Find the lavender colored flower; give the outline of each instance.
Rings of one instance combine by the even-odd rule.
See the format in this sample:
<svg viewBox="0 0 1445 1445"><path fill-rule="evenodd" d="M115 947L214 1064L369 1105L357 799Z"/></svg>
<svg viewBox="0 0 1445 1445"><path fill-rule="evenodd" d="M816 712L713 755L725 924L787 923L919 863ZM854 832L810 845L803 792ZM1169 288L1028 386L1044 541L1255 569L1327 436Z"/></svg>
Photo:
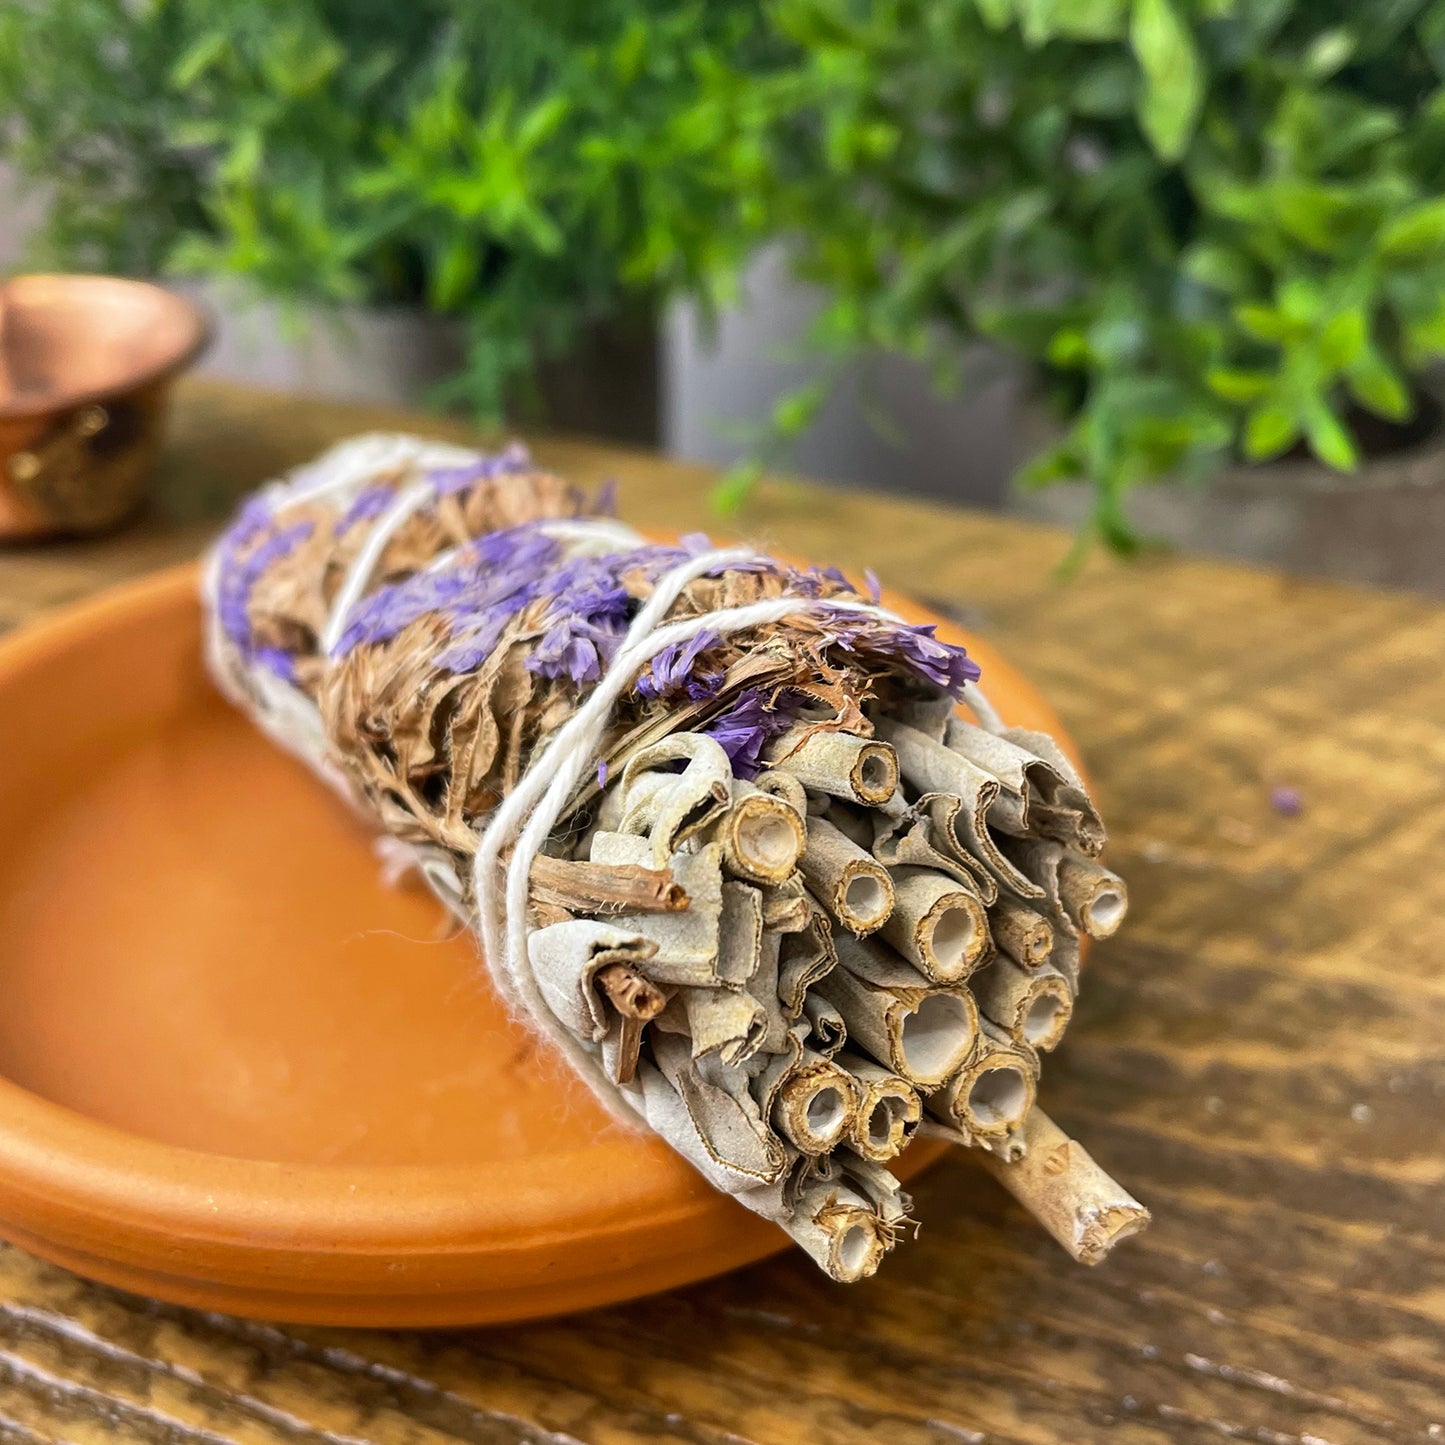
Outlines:
<svg viewBox="0 0 1445 1445"><path fill-rule="evenodd" d="M618 556L580 558L561 564L542 580L543 594L552 598L546 617L547 631L527 662L528 669L545 677L566 677L579 684L596 680L624 637L633 600L618 580Z"/></svg>
<svg viewBox="0 0 1445 1445"><path fill-rule="evenodd" d="M1296 788L1285 785L1278 785L1271 789L1269 801L1272 808L1283 817L1294 817L1300 815L1304 808L1304 800L1302 794Z"/></svg>
<svg viewBox="0 0 1445 1445"><path fill-rule="evenodd" d="M392 488L385 486L375 486L362 490L334 525L333 534L339 538L360 522L373 519L386 510L394 500L397 494Z"/></svg>
<svg viewBox="0 0 1445 1445"><path fill-rule="evenodd" d="M980 677L979 666L967 656L965 647L938 641L934 624L912 625L842 612L834 614L829 629L833 643L856 655L869 657L905 670L955 697L960 697L965 684Z"/></svg>
<svg viewBox="0 0 1445 1445"><path fill-rule="evenodd" d="M293 657L282 649L271 647L260 647L252 650L250 654L252 660L264 667L283 680L294 683L296 679L295 663Z"/></svg>
<svg viewBox="0 0 1445 1445"><path fill-rule="evenodd" d="M413 622L430 613L443 613L454 623L454 631L472 633L485 630L487 624L502 624L541 594L541 578L560 553L560 544L544 535L533 522L482 536L445 570L419 572L399 582L381 587L352 611L335 653L342 657L357 645L389 640Z"/></svg>
<svg viewBox="0 0 1445 1445"><path fill-rule="evenodd" d="M648 672L641 674L636 683L636 691L646 699L659 699L683 692L692 701L700 701L714 694L722 679L720 672L695 672L698 657L720 643L720 635L710 629L704 629L686 641L669 645L653 658Z"/></svg>
<svg viewBox="0 0 1445 1445"><path fill-rule="evenodd" d="M542 639L527 659L526 665L528 670L542 676L554 679L566 677L579 685L596 681L603 672L603 649L598 645L603 639L584 630L576 619L564 619L545 633Z"/></svg>
<svg viewBox="0 0 1445 1445"><path fill-rule="evenodd" d="M456 466L433 468L426 475L439 496L462 491L480 481L523 472L532 466L530 453L523 444L515 441L498 454L478 454L474 460Z"/></svg>
<svg viewBox="0 0 1445 1445"><path fill-rule="evenodd" d="M252 656L253 641L249 616L250 597L256 583L270 567L288 555L314 532L311 521L298 522L256 542L273 520L269 508L252 506L261 499L253 498L223 541L217 600L217 613L226 636L246 655ZM243 560L239 553L248 548Z"/></svg>
<svg viewBox="0 0 1445 1445"><path fill-rule="evenodd" d="M638 572L649 582L713 546L706 534L689 534L676 546L647 545L609 555L567 558L562 545L537 521L487 534L467 546L441 570L428 570L377 589L351 612L336 651L341 656L360 644L386 642L424 615L435 614L444 619L452 638L436 659L445 671L474 671L496 649L512 619L534 603L540 608L540 636L525 665L537 675L584 685L597 681L615 655L638 604L621 579ZM832 646L908 672L955 695L979 672L962 648L939 642L932 629L839 612L822 616L825 649ZM652 700L681 695L701 702L720 686L721 675L699 668L701 658L720 641L715 633L705 632L661 652L635 684L639 696ZM246 636L246 601L256 576L299 541L309 523L267 539L222 578L222 623L238 638ZM746 766L753 766L773 728L786 727L785 712L757 697L743 697L716 724ZM791 593L812 599L861 595L838 568L794 569L762 559L719 569L776 574ZM441 493L531 465L524 448L514 447L459 467L434 469L428 477ZM381 513L395 493L378 485L359 494L336 525L339 532ZM248 508L233 528L232 546L245 545L271 522L263 503ZM867 573L868 594L877 597L877 578Z"/></svg>
<svg viewBox="0 0 1445 1445"><path fill-rule="evenodd" d="M780 574L785 578L789 592L798 596L815 599L837 595L840 589L856 596L856 591L837 568L824 569L815 566L805 569L783 569Z"/></svg>
<svg viewBox="0 0 1445 1445"><path fill-rule="evenodd" d="M436 664L440 671L459 673L475 671L491 656L500 642L507 624L526 601L520 595L512 600L521 605L513 607L502 606L471 620L454 635L450 644L437 655Z"/></svg>
<svg viewBox="0 0 1445 1445"><path fill-rule="evenodd" d="M782 699L772 699L760 689L745 689L730 706L701 730L716 740L728 755L736 775L750 781L762 768L762 755L768 744L792 726L793 714Z"/></svg>
<svg viewBox="0 0 1445 1445"><path fill-rule="evenodd" d="M249 622L246 609L250 591L242 576L240 556L272 522L271 504L261 493L247 498L219 542L219 554L217 612L224 631L233 643L244 648L249 638Z"/></svg>
<svg viewBox="0 0 1445 1445"><path fill-rule="evenodd" d="M955 697L960 696L966 683L978 680L982 670L967 654L964 646L941 642L935 637L936 627L932 624L920 625L895 625L885 633L885 640L878 650L885 655L891 655L919 676Z"/></svg>
<svg viewBox="0 0 1445 1445"><path fill-rule="evenodd" d="M231 525L223 535L222 546L228 548L233 555L245 549L263 531L271 525L273 518L270 499L263 493L257 493L247 497Z"/></svg>

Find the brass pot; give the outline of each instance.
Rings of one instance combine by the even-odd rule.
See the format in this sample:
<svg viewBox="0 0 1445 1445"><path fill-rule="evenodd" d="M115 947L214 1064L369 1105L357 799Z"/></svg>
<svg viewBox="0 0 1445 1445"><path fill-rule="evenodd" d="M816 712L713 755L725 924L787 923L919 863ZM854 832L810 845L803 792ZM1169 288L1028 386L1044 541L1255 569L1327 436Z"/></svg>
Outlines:
<svg viewBox="0 0 1445 1445"><path fill-rule="evenodd" d="M28 275L0 284L0 537L100 531L115 524L137 506L160 445L166 405L173 377L196 357L210 336L207 320L190 301L146 282L91 275Z"/></svg>

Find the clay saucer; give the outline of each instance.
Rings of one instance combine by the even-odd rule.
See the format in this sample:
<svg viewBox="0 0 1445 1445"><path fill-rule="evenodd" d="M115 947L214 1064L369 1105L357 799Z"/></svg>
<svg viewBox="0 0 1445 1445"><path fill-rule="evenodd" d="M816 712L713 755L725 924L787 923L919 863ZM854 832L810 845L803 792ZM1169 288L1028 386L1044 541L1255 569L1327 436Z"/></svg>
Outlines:
<svg viewBox="0 0 1445 1445"><path fill-rule="evenodd" d="M0 1236L89 1277L175 1302L280 1320L374 1326L428 1326L513 1320L601 1305L707 1277L787 1247L782 1233L709 1188L657 1139L622 1128L509 1018L489 989L470 938L456 935L429 894L381 885L368 831L327 791L218 697L202 670L194 568L163 573L67 610L0 642L0 974ZM986 645L943 623L939 634L966 642L982 664L990 696L1008 719L1060 734L1059 722L1026 681ZM933 1161L939 1146L915 1143L898 1162L905 1176ZM911 620L933 620L915 606L886 599Z"/></svg>

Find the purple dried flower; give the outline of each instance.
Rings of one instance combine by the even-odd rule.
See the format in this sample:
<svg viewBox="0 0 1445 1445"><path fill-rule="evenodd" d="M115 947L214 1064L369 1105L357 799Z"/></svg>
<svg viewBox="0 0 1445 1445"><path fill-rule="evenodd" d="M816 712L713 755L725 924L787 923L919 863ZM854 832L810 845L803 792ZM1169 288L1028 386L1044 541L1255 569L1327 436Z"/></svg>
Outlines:
<svg viewBox="0 0 1445 1445"><path fill-rule="evenodd" d="M490 639L478 662L494 647L504 623L543 592L541 584L546 569L560 553L560 544L542 533L534 522L485 535L455 559L448 570L421 572L377 590L353 611L335 652L342 657L357 645L388 640L427 613L444 613L457 624L453 631L469 634L485 632ZM476 662L453 670L469 670Z"/></svg>
<svg viewBox="0 0 1445 1445"><path fill-rule="evenodd" d="M871 567L864 570L865 585L868 597L875 605L881 603L881 584L875 571Z"/></svg>
<svg viewBox="0 0 1445 1445"><path fill-rule="evenodd" d="M935 637L936 626L932 624L895 626L890 630L882 651L893 654L915 673L956 697L960 695L966 683L977 680L981 674L979 666L967 656L964 646L939 642Z"/></svg>
<svg viewBox="0 0 1445 1445"><path fill-rule="evenodd" d="M341 656L359 644L387 641L423 615L440 614L448 623L452 639L436 660L445 671L470 671L480 666L500 642L509 622L530 604L542 604L539 639L525 663L534 674L584 685L598 680L614 656L638 605L620 579L639 570L650 582L712 545L704 534L689 534L679 546L648 545L607 555L567 558L560 543L545 535L541 521L489 533L468 546L442 570L422 572L378 590L353 610L336 652ZM938 641L931 626L916 627L839 611L823 614L824 644L908 672L956 696L979 671L962 648ZM706 631L660 652L635 687L649 701L682 694L697 702L712 696L722 681L718 673L699 671L699 661L720 639ZM775 706L743 698L718 723L747 768L753 767L772 726L785 727ZM791 569L761 559L730 570L773 572L797 595L812 598L859 595L838 568ZM441 487L464 471L473 479L503 467L524 465L525 453L514 451L431 477ZM869 574L869 589L876 596L876 578Z"/></svg>
<svg viewBox="0 0 1445 1445"><path fill-rule="evenodd" d="M549 628L526 661L527 670L552 679L566 676L579 685L597 680L602 674L603 660L599 642L607 639L591 631L584 619L565 617ZM620 629L613 637L620 640Z"/></svg>
<svg viewBox="0 0 1445 1445"><path fill-rule="evenodd" d="M251 651L250 656L253 661L266 668L284 681L295 682L296 678L295 662L290 654L281 649L273 647L260 647Z"/></svg>
<svg viewBox="0 0 1445 1445"><path fill-rule="evenodd" d="M980 668L967 655L965 647L938 641L933 624L912 625L837 611L829 625L833 643L852 653L903 668L954 697L961 696L965 684L980 677Z"/></svg>
<svg viewBox="0 0 1445 1445"><path fill-rule="evenodd" d="M477 460L457 466L430 469L426 474L426 479L435 490L438 496L446 496L462 490L480 480L484 474L485 459L480 456Z"/></svg>
<svg viewBox="0 0 1445 1445"><path fill-rule="evenodd" d="M1300 815L1304 808L1303 796L1297 789L1283 785L1272 788L1270 795L1270 806L1283 817L1294 817Z"/></svg>
<svg viewBox="0 0 1445 1445"><path fill-rule="evenodd" d="M245 548L263 531L271 525L273 518L270 500L263 492L248 496L238 512L235 520L223 536L222 545L237 553Z"/></svg>
<svg viewBox="0 0 1445 1445"><path fill-rule="evenodd" d="M275 520L260 496L249 501L221 544L222 554L218 584L217 611L224 633L249 658L253 647L249 613L250 597L256 583L265 572L312 535L315 526L309 521L297 522L256 543L256 539ZM250 549L242 560L239 553L249 545Z"/></svg>
<svg viewBox="0 0 1445 1445"><path fill-rule="evenodd" d="M519 442L513 442L497 455L478 454L473 460L457 466L433 468L425 475L440 497L464 490L477 482L526 471L531 467L531 458L527 448Z"/></svg>
<svg viewBox="0 0 1445 1445"><path fill-rule="evenodd" d="M750 781L762 769L762 755L767 745L792 725L793 717L780 699L770 700L767 694L758 689L743 690L728 709L710 722L702 731L716 740L728 755L736 775Z"/></svg>
<svg viewBox="0 0 1445 1445"><path fill-rule="evenodd" d="M392 488L385 486L375 486L362 490L334 525L333 534L339 538L361 521L370 520L380 515L394 500L397 494Z"/></svg>
<svg viewBox="0 0 1445 1445"><path fill-rule="evenodd" d="M636 691L646 699L660 699L684 690L689 700L700 701L714 694L722 679L720 673L693 673L699 656L720 643L720 635L710 629L704 629L686 641L669 645L653 657L649 671L637 678Z"/></svg>
<svg viewBox="0 0 1445 1445"><path fill-rule="evenodd" d="M480 667L495 650L509 621L527 600L519 594L514 600L519 605L503 605L469 620L470 626L456 633L448 647L437 655L436 664L439 670L456 673L473 671Z"/></svg>
<svg viewBox="0 0 1445 1445"><path fill-rule="evenodd" d="M595 681L601 676L605 663L609 661L624 633L623 627L591 622L580 616L564 616L550 626L526 662L528 670L545 677L556 679L564 676L579 684Z"/></svg>

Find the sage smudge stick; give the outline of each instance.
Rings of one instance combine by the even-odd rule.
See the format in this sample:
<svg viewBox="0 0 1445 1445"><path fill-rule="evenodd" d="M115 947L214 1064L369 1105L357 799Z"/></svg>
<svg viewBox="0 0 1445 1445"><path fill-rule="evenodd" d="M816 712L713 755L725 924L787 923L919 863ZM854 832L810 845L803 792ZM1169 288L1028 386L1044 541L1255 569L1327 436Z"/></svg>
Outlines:
<svg viewBox="0 0 1445 1445"><path fill-rule="evenodd" d="M459 919L476 930L499 994L615 1112L633 1111L716 1186L780 1225L836 1280L865 1278L902 1235L911 1205L886 1165L916 1132L941 1133L973 1149L1075 1256L1092 1262L1148 1216L1034 1105L1040 1051L1056 1044L1073 1010L1080 935L1107 937L1126 911L1124 883L1096 861L1104 833L1081 778L1050 738L1005 725L987 702L966 652L894 616L835 569L798 569L746 548L718 549L701 536L650 544L513 447L491 456L406 437L372 436L348 442L249 499L207 561L208 657L223 690L382 829L388 864L413 866Z"/></svg>

